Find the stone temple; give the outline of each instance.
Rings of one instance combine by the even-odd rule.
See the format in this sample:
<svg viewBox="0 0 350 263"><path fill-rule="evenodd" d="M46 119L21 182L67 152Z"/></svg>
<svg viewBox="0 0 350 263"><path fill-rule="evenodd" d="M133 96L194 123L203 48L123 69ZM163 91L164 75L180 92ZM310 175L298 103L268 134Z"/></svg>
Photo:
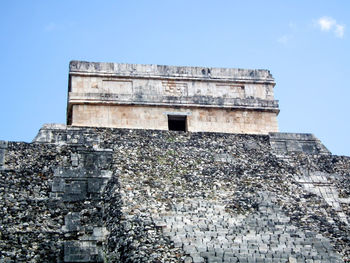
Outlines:
<svg viewBox="0 0 350 263"><path fill-rule="evenodd" d="M266 134L270 132L278 132L277 116L279 112L278 102L274 98L274 91L275 81L268 70L255 70L220 68L186 67L107 63L97 63L73 61L70 62L67 125L80 126L125 128L138 129L179 130L194 132L213 132L259 134Z"/></svg>
<svg viewBox="0 0 350 263"><path fill-rule="evenodd" d="M68 95L67 124L45 124L31 143L0 141L0 263L26 262L85 263L129 262L160 263L164 262L181 263L330 263L350 262L350 157L333 155L313 134L287 133L278 132L277 119L279 109L273 95L274 81L268 70L249 70L82 62L70 62Z"/></svg>

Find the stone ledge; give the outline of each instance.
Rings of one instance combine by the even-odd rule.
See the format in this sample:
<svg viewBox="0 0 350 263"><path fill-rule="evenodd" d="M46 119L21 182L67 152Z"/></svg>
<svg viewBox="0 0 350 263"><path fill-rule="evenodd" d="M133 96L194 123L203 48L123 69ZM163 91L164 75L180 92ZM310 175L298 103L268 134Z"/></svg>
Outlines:
<svg viewBox="0 0 350 263"><path fill-rule="evenodd" d="M42 129L52 129L56 130L65 129L67 128L67 125L58 123L46 123L48 124L44 124L42 127Z"/></svg>
<svg viewBox="0 0 350 263"><path fill-rule="evenodd" d="M280 139L281 140L317 140L317 139L313 134L309 133L291 133L280 132L276 133L269 133L270 138L272 138L276 140Z"/></svg>
<svg viewBox="0 0 350 263"><path fill-rule="evenodd" d="M70 106L81 103L84 104L98 104L102 103L106 104L129 105L165 106L172 107L180 106L183 107L196 107L226 108L258 109L269 110L279 113L279 107L278 100L249 99L229 98L213 98L209 96L190 96L174 97L164 96L155 98L153 97L148 98L147 96L137 97L131 95L126 98L118 94L109 94L97 93L74 93L70 92L69 94Z"/></svg>
<svg viewBox="0 0 350 263"><path fill-rule="evenodd" d="M308 133L276 133L272 132L274 133L269 133L270 141L271 146L275 153L284 155L295 152L303 152L309 154L322 154L327 155L332 154L321 142L317 137L312 134Z"/></svg>

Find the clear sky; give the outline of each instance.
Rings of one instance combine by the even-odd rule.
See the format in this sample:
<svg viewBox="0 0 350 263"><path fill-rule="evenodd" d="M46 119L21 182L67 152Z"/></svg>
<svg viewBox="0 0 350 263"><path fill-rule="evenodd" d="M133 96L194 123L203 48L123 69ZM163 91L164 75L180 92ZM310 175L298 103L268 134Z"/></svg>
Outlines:
<svg viewBox="0 0 350 263"><path fill-rule="evenodd" d="M195 0L93 1L83 0L32 1L2 0L1 5L0 28L0 71L1 77L0 124L0 140L31 141L44 123L65 123L69 61L74 60L191 66L249 68L270 69L276 81L275 98L280 102L279 127L282 132L313 132L334 154L350 156L350 122L349 114L350 84L350 1L325 1L267 0L231 1Z"/></svg>

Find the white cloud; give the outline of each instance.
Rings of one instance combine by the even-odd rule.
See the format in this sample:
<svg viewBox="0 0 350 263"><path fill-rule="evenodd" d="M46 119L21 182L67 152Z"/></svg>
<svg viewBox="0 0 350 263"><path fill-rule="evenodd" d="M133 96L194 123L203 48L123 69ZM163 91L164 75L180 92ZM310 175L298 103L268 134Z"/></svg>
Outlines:
<svg viewBox="0 0 350 263"><path fill-rule="evenodd" d="M341 25L337 23L337 22L334 18L325 16L320 18L319 18L316 23L318 27L319 27L321 31L329 32L330 31L334 33L336 37L341 38L343 38L345 30L345 25Z"/></svg>
<svg viewBox="0 0 350 263"><path fill-rule="evenodd" d="M292 37L289 35L284 35L282 36L277 39L278 42L284 45L287 45L289 41L290 41Z"/></svg>
<svg viewBox="0 0 350 263"><path fill-rule="evenodd" d="M343 25L336 25L335 29L335 33L337 37L342 38L343 38L345 29L345 26Z"/></svg>
<svg viewBox="0 0 350 263"><path fill-rule="evenodd" d="M332 19L334 18L328 17L322 17L318 19L318 25L319 25L321 30L324 31L329 31L335 24L336 26L336 20Z"/></svg>

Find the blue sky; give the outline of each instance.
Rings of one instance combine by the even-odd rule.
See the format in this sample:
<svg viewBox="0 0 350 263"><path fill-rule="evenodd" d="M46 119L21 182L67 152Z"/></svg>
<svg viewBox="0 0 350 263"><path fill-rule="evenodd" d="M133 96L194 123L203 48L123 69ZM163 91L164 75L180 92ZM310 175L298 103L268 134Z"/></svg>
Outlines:
<svg viewBox="0 0 350 263"><path fill-rule="evenodd" d="M293 1L289 0L271 1L219 1L206 0L146 1L16 1L4 0L1 5L0 28L0 69L1 75L0 140L31 141L44 123L65 123L69 61L73 60L214 67L260 68L270 70L276 81L275 98L279 100L281 111L278 118L281 132L313 132L334 154L350 156L349 86L350 66L350 1Z"/></svg>

